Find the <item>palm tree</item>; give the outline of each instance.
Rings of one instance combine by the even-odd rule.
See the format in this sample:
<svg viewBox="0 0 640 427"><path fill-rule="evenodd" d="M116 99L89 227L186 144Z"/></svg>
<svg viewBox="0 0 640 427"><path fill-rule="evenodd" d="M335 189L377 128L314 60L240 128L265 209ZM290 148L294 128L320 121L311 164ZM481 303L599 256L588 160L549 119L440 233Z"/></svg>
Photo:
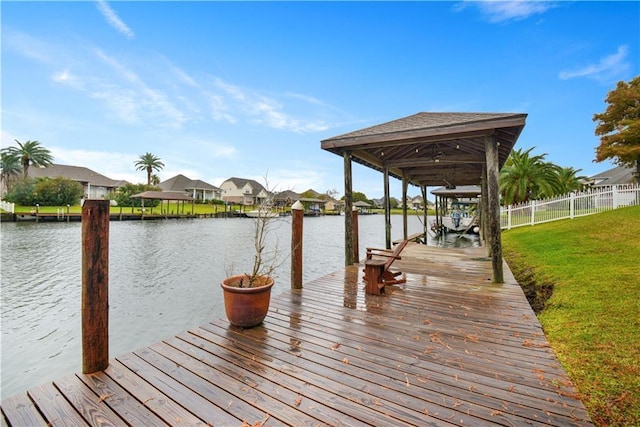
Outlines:
<svg viewBox="0 0 640 427"><path fill-rule="evenodd" d="M12 155L7 148L0 150L0 162L1 174L2 188L0 188L0 195L4 195L9 189L9 185L12 180L22 172L22 167L19 159L16 155Z"/></svg>
<svg viewBox="0 0 640 427"><path fill-rule="evenodd" d="M576 175L582 170L580 169L576 170L572 167L560 167L558 171L558 177L559 191L557 195L563 195L577 190L581 190L588 178L586 176L582 176Z"/></svg>
<svg viewBox="0 0 640 427"><path fill-rule="evenodd" d="M156 156L151 153L147 152L139 157L139 160L135 162L136 170L143 171L147 171L147 184L150 185L152 184L152 174L154 170L157 171L161 170L165 166L163 162Z"/></svg>
<svg viewBox="0 0 640 427"><path fill-rule="evenodd" d="M18 147L7 147L6 150L10 156L15 156L19 161L22 167L23 174L23 178L27 178L30 165L41 167L45 167L50 166L53 162L53 157L48 149L44 147L37 141L32 141L30 140L24 143L17 140L14 141L18 144Z"/></svg>
<svg viewBox="0 0 640 427"><path fill-rule="evenodd" d="M500 190L505 204L514 204L524 202L538 198L548 197L558 193L558 173L559 167L549 162L544 161L546 154L530 156L530 152L536 147L532 147L524 152L520 149L512 151L504 166L500 172Z"/></svg>

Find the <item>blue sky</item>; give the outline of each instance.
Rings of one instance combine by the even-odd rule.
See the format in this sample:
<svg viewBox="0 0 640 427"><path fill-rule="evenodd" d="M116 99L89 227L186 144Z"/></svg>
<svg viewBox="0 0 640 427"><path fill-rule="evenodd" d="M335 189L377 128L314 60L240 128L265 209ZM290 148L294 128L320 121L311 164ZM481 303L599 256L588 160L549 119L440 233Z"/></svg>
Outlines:
<svg viewBox="0 0 640 427"><path fill-rule="evenodd" d="M163 181L179 173L217 185L232 176L261 180L267 174L271 187L301 192L310 188L322 192L335 189L343 195L343 159L320 149L320 140L421 112L511 112L528 114L527 124L516 146L547 154L547 160L592 175L612 167L611 163L593 163L597 140L592 114L604 111L606 94L621 80L629 81L640 72L640 2L235 2L129 2L119 1L1 2L2 33L2 146L14 145L13 140L38 140L52 152L56 163L88 167L114 179L144 182L147 175L134 169L135 160L147 151L159 156L166 166L158 175ZM354 164L353 188L371 198L383 196L382 175ZM391 195L401 196L400 183L392 179ZM409 194L419 194L419 189L410 187Z"/></svg>

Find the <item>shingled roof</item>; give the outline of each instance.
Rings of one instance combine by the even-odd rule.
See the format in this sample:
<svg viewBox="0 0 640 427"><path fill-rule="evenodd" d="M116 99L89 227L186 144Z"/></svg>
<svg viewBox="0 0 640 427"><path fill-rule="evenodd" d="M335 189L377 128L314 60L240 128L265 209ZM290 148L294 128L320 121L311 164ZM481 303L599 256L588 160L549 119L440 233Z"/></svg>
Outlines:
<svg viewBox="0 0 640 427"><path fill-rule="evenodd" d="M55 164L49 166L44 168L40 167L29 167L29 177L47 177L51 178L60 177L83 183L88 183L93 186L97 186L111 188L116 188L122 185L124 181L118 180L114 180L85 167Z"/></svg>
<svg viewBox="0 0 640 427"><path fill-rule="evenodd" d="M499 144L498 150L499 166L502 167L524 127L527 115L522 113L437 113L421 112L410 116L330 138L321 141L321 148L342 156L346 150L351 153L353 160L371 168L381 171L388 166L390 175L400 179L406 177L410 183L417 186L472 185L480 183L483 165L486 164L484 139L488 136L494 136Z"/></svg>
<svg viewBox="0 0 640 427"><path fill-rule="evenodd" d="M209 191L220 190L219 188L200 180L193 180L181 174L179 174L167 180L166 180L159 184L159 187L163 189L163 191L171 191L200 190L207 190Z"/></svg>

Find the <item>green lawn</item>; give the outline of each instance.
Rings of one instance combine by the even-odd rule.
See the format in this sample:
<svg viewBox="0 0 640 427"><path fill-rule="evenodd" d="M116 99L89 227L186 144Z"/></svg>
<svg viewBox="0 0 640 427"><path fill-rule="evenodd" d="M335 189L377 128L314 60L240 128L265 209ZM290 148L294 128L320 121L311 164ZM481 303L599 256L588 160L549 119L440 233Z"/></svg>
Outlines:
<svg viewBox="0 0 640 427"><path fill-rule="evenodd" d="M533 279L539 287L553 285L553 292L544 309L538 316L547 336L565 369L573 380L594 422L599 425L616 426L640 425L640 207L631 207L574 219L515 229L503 233L504 256L520 282L526 275Z"/></svg>

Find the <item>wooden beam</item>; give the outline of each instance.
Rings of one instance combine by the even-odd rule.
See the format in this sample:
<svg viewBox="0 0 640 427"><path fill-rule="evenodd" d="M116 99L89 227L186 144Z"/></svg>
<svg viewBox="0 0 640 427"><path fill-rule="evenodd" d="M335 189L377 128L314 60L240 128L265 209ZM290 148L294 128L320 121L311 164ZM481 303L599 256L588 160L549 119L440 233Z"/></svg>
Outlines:
<svg viewBox="0 0 640 427"><path fill-rule="evenodd" d="M344 187L345 193L344 197L345 207L345 266L351 265L355 262L353 258L354 254L353 235L353 219L352 215L353 201L352 194L353 196L352 181L352 169L351 152L347 150L343 151L344 169Z"/></svg>
<svg viewBox="0 0 640 427"><path fill-rule="evenodd" d="M494 136L485 137L486 164L487 178L488 219L488 233L490 236L491 246L491 253L493 273L493 281L496 283L504 283L500 220L499 191L499 172L498 149L497 142Z"/></svg>

